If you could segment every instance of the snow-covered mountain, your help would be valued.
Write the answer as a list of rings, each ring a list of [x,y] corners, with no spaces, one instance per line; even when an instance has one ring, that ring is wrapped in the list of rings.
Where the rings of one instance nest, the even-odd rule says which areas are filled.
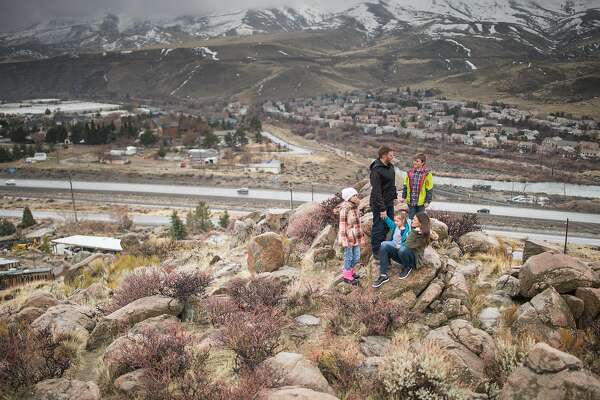
[[[510,39],[527,46],[539,53],[548,53],[561,48],[567,42],[589,38],[596,40],[600,37],[600,0],[464,0],[382,0],[377,2],[362,2],[342,11],[333,12],[313,7],[285,7],[261,9],[246,9],[219,15],[195,16],[183,16],[170,20],[135,20],[110,14],[98,19],[81,21],[64,19],[45,22],[22,31],[0,34],[0,56],[40,58],[66,53],[142,48],[155,45],[171,45],[200,38],[271,33],[343,29],[352,29],[370,39],[375,39],[383,35],[393,35],[410,30],[434,39],[467,36],[482,36],[500,41]]]

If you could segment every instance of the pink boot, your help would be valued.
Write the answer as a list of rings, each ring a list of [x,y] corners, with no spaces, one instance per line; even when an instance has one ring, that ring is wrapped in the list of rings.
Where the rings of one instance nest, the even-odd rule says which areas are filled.
[[[352,281],[354,279],[353,276],[353,269],[349,269],[349,270],[344,269],[343,272],[343,278],[346,280]]]

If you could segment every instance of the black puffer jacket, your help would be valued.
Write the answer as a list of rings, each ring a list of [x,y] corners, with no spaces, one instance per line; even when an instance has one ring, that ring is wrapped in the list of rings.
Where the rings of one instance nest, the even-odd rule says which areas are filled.
[[[383,211],[388,207],[392,207],[397,196],[397,190],[395,184],[395,170],[392,164],[386,165],[377,158],[370,166],[370,181],[372,188],[370,199],[370,205],[372,209],[376,209]]]

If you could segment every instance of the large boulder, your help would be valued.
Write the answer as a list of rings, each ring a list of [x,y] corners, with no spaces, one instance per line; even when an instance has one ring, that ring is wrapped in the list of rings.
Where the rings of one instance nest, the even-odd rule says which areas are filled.
[[[560,332],[565,329],[570,330],[576,327],[574,318],[568,305],[561,296],[552,286],[519,307],[517,311],[513,328],[516,334],[535,334],[537,339],[542,340],[554,345],[560,345]]]
[[[452,320],[450,324],[431,331],[426,337],[426,339],[435,343],[447,352],[452,361],[452,363],[465,373],[465,378],[473,383],[477,383],[482,382],[485,378],[484,372],[487,366],[491,364],[495,358],[496,350],[495,342],[489,334],[482,330],[473,327],[471,323],[465,320]]]
[[[529,353],[523,365],[515,369],[509,377],[501,392],[500,400],[549,400],[600,399],[600,381],[597,377],[583,369],[581,360],[567,353],[562,352],[544,343],[537,343]]]
[[[567,255],[547,252],[529,258],[526,263],[522,266],[519,273],[520,287],[520,292],[522,296],[530,298],[543,291],[550,286],[554,287],[559,293],[567,293],[575,291],[579,287],[590,287],[597,284],[596,280],[590,267],[579,260]]]
[[[281,380],[280,385],[285,386],[299,386],[311,389],[320,392],[332,394],[335,393],[320,371],[318,367],[301,354],[286,352],[282,352],[264,361],[264,365],[281,374]]]
[[[59,304],[58,300],[52,294],[48,292],[36,292],[27,297],[27,298],[21,305],[21,310],[29,307],[33,307],[41,309],[46,310],[51,307],[55,306]]]
[[[147,369],[139,369],[120,376],[114,381],[114,385],[116,389],[125,394],[133,398],[139,393],[143,393],[147,386]]]
[[[413,308],[413,311],[420,313],[424,312],[430,304],[439,298],[443,291],[444,287],[444,283],[440,278],[435,278],[422,293],[418,296],[416,303]]]
[[[100,391],[96,383],[90,381],[86,382],[62,378],[58,379],[51,379],[42,381],[36,384],[34,390],[36,400],[100,400],[101,398]]]
[[[499,277],[496,283],[496,290],[505,293],[507,296],[514,297],[518,296],[520,292],[520,283],[519,279],[507,274],[508,275],[503,275]]]
[[[338,398],[331,394],[319,392],[307,388],[296,386],[287,386],[267,391],[265,395],[265,400],[339,400]]]
[[[248,254],[247,258],[249,270],[253,273],[271,272],[283,267],[285,261],[283,239],[280,235],[272,232],[268,232],[252,238],[248,246]]]
[[[384,285],[379,289],[382,296],[389,299],[398,298],[405,292],[412,291],[418,297],[429,285],[436,276],[442,267],[442,261],[436,251],[431,246],[425,249],[423,264],[417,269],[413,270],[409,276],[405,279],[401,280],[392,272],[390,275],[390,281]]]
[[[146,319],[163,315],[163,314],[177,316],[183,311],[183,304],[178,300],[170,297],[158,295],[138,299],[104,317],[99,321],[91,335],[87,345],[88,350],[92,350],[96,348],[100,345],[112,339],[118,332]]]
[[[234,223],[231,235],[230,248],[233,249],[243,245],[251,238],[257,223],[251,218],[247,218],[243,220],[236,220]]]
[[[481,231],[468,232],[470,233],[465,234],[458,239],[458,243],[464,252],[472,254],[479,253],[492,253],[496,252],[502,248],[498,240],[494,237],[488,235]]]
[[[524,248],[523,252],[522,261],[525,262],[530,258],[536,255],[541,254],[547,252],[551,252],[560,253],[562,250],[560,246],[554,243],[538,240],[525,240]]]
[[[600,314],[600,289],[594,288],[577,288],[575,293],[575,297],[583,301],[583,311],[580,317],[579,323],[580,327],[584,328],[588,326],[597,319]]]
[[[447,284],[442,297],[447,299],[452,298],[466,300],[469,298],[469,287],[463,274],[455,270]]]
[[[438,238],[438,240],[442,241],[448,238],[448,226],[444,223],[434,218],[430,219],[431,226],[431,230],[437,234]]]
[[[316,248],[328,246],[333,246],[336,240],[337,232],[335,228],[331,225],[327,225],[316,237],[311,244],[311,248]]]
[[[79,290],[72,294],[69,298],[70,301],[80,304],[93,303],[98,302],[104,300],[108,297],[109,293],[109,289],[101,283],[95,282],[85,289]]]
[[[68,304],[60,304],[50,308],[43,314],[33,321],[32,328],[38,331],[49,331],[55,340],[68,337],[76,337],[86,342],[89,336],[89,332],[95,327],[94,311],[84,307]]]
[[[265,223],[269,230],[273,232],[281,232],[286,226],[288,222],[290,214],[290,211],[284,210],[271,210],[265,214]]]

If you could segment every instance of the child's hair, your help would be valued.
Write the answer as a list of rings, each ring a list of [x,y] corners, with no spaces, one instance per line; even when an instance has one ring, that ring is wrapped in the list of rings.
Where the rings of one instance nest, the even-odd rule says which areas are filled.
[[[430,239],[431,229],[430,219],[426,212],[420,212],[415,215],[421,224],[420,229],[421,235],[425,236],[428,239]]]
[[[403,210],[399,212],[401,213],[396,216],[401,219],[402,223],[398,225],[402,226],[406,223],[408,215],[409,214],[405,211]]]
[[[424,165],[426,162],[426,155],[423,153],[417,153],[415,156],[415,160],[421,160],[423,163]]]

